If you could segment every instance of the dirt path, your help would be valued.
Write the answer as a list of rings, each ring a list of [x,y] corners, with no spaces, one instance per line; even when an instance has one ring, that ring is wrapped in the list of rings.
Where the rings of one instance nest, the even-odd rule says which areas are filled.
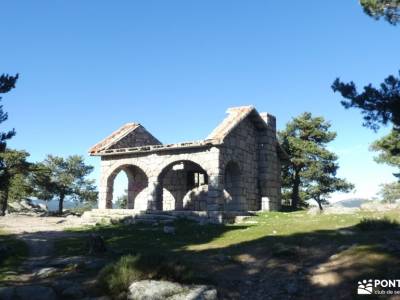
[[[23,263],[21,267],[21,272],[18,277],[18,281],[24,282],[33,280],[37,277],[37,273],[44,269],[49,267],[52,263],[52,258],[54,250],[54,241],[61,238],[80,236],[80,233],[71,233],[63,231],[67,228],[82,226],[79,218],[51,217],[39,217],[20,215],[8,215],[8,216],[0,218],[0,229],[3,229],[7,232],[13,234],[18,238],[25,242],[29,250],[29,257]]]
[[[82,224],[79,217],[40,217],[25,215],[16,215],[12,214],[0,218],[0,228],[2,228],[8,232],[14,234],[20,234],[40,232],[57,232],[65,230],[67,228],[81,226]]]

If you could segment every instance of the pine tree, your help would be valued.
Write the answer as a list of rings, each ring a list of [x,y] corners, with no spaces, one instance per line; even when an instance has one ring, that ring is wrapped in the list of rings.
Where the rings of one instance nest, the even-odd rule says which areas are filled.
[[[378,20],[382,17],[391,24],[395,25],[400,22],[400,0],[360,0],[360,4],[361,4],[363,8],[365,13],[374,18]]]
[[[363,125],[377,131],[381,125],[387,125],[389,124],[393,126],[391,133],[375,142],[371,147],[372,150],[380,152],[376,160],[379,163],[385,163],[393,166],[400,167],[400,79],[390,74],[378,88],[374,87],[370,84],[364,87],[362,92],[358,91],[354,82],[344,83],[338,78],[334,81],[332,88],[334,92],[339,92],[344,99],[341,102],[346,109],[351,108],[356,108],[360,109],[364,117],[364,121]],[[365,12],[370,16],[378,20],[382,17],[391,24],[396,26],[400,21],[400,0],[361,0],[360,2]],[[400,178],[400,173],[394,175]]]
[[[4,216],[8,206],[9,195],[11,184],[15,178],[19,175],[28,173],[31,164],[27,162],[26,159],[30,154],[25,151],[10,150],[8,149],[1,153],[0,154],[0,158],[2,162],[4,167],[0,183],[0,216]]]
[[[279,132],[279,138],[283,148],[289,156],[290,160],[288,164],[284,165],[282,170],[284,194],[291,199],[292,208],[296,209],[305,204],[305,200],[314,199],[321,209],[330,193],[337,191],[341,191],[345,192],[351,190],[354,186],[345,180],[336,177],[336,173],[339,167],[337,161],[337,156],[326,148],[327,144],[335,139],[336,133],[329,130],[331,125],[321,117],[312,117],[311,113],[306,112],[295,118],[287,124],[285,130]]]
[[[48,155],[44,161],[36,165],[36,171],[31,182],[34,188],[34,193],[39,199],[48,200],[52,199],[56,197],[59,201],[59,206],[58,213],[62,214],[63,210],[64,200],[68,197],[81,201],[87,201],[92,202],[97,200],[97,193],[95,189],[93,180],[90,180],[86,178],[92,171],[93,167],[85,164],[82,156],[74,155],[67,158],[57,157],[59,156]]]
[[[6,93],[15,88],[15,84],[18,78],[18,74],[14,76],[6,75],[8,74],[4,74],[0,76],[0,94]],[[8,131],[4,132],[0,131],[0,152],[1,152],[5,151],[6,145],[6,141],[15,135],[15,130],[10,130],[12,131]],[[3,105],[0,104],[0,124],[7,120],[8,119],[8,115],[3,109]],[[0,168],[2,167],[1,162],[0,160]],[[0,102],[2,99],[2,97],[0,97]]]

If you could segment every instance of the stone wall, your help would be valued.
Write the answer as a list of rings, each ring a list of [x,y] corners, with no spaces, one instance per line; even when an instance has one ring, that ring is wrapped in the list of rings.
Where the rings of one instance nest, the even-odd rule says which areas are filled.
[[[161,182],[162,180],[173,165],[182,162],[190,162],[201,167],[207,173],[209,184],[209,191],[207,195],[207,210],[217,210],[216,204],[219,198],[222,194],[221,182],[218,177],[219,173],[219,149],[215,147],[189,149],[150,153],[152,154],[143,153],[120,155],[114,155],[102,156],[101,167],[101,174],[99,194],[99,208],[107,208],[107,204],[112,196],[112,181],[108,180],[111,176],[115,176],[117,172],[129,166],[135,166],[143,171],[147,178],[148,185],[135,199],[135,203],[140,203],[134,207],[142,210],[145,205],[147,209],[156,209],[162,207],[157,201],[160,201],[160,194],[164,194]],[[173,177],[167,176],[166,185],[166,190],[173,189],[176,196],[177,189],[171,187],[172,183],[171,181],[176,182]],[[187,188],[183,189],[179,196],[183,198],[187,192]],[[169,203],[165,205],[171,206]],[[167,195],[166,198],[171,197]]]
[[[126,148],[139,146],[150,145],[161,145],[161,142],[158,140],[146,130],[143,126],[139,125],[134,131],[124,137],[116,143],[109,148],[109,149],[113,149]]]
[[[261,198],[261,206],[257,209],[266,210],[279,210],[281,207],[281,164],[278,155],[278,151],[277,147],[279,147],[276,134],[276,118],[270,114],[262,113],[261,116],[268,125],[268,129],[265,131],[260,131],[258,134],[258,157],[259,175],[258,173]]]
[[[208,177],[206,173],[202,168],[189,161],[172,166],[163,177],[159,180],[163,187],[163,210],[172,210],[170,208],[178,210],[186,209],[193,210],[199,210],[200,205],[204,211],[207,209],[207,200],[208,192],[202,192],[202,198],[196,197],[194,198],[190,195],[196,195],[192,193],[187,193],[192,190],[193,190],[202,185],[207,185]],[[196,206],[191,202],[196,201]],[[201,205],[197,202],[202,201]]]
[[[267,123],[267,129],[261,119],[254,120],[254,115],[245,118],[226,136],[221,145],[200,145],[182,149],[178,148],[158,150],[151,152],[135,152],[120,154],[109,154],[101,156],[101,175],[99,195],[99,208],[108,208],[113,189],[111,178],[119,171],[132,169],[135,165],[136,171],[128,175],[129,184],[128,189],[129,207],[138,210],[196,210],[219,211],[276,210],[280,208],[280,161],[277,153],[276,122],[273,116],[266,114],[259,114]],[[207,178],[207,183],[203,182],[197,186],[188,186],[187,177],[189,171],[204,172]],[[122,140],[113,147],[120,147],[135,142]],[[173,168],[174,165],[180,165],[183,161],[184,169]],[[143,137],[147,136],[147,131],[143,130]]]
[[[259,195],[257,177],[258,177],[257,168],[257,135],[255,127],[249,118],[245,118],[225,139],[223,148],[221,150],[221,165],[224,181],[229,181],[232,176],[228,174],[229,170],[228,165],[231,163],[235,163],[239,166],[240,176],[240,187],[235,187],[240,189],[239,193],[240,197],[235,199],[229,200],[224,203],[224,210],[256,210],[259,199]],[[230,193],[229,188],[225,191]]]

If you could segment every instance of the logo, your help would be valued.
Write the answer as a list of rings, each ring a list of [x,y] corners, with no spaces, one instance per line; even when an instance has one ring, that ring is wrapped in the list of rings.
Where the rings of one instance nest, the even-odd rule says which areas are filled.
[[[358,281],[358,285],[357,294],[364,295],[368,295],[373,293],[373,280],[371,279],[367,280]]]
[[[378,295],[400,295],[400,279],[369,279],[367,280],[366,279],[358,281],[357,294],[362,295],[369,295],[373,294]]]

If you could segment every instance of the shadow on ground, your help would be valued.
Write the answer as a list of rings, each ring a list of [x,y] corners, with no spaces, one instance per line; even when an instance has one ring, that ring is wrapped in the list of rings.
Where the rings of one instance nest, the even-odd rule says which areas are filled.
[[[165,234],[162,225],[99,226],[66,232],[44,232],[15,237],[26,241],[39,238],[38,243],[48,243],[52,245],[47,252],[31,252],[30,260],[38,259],[41,263],[39,267],[58,268],[58,271],[51,274],[46,278],[30,277],[21,280],[20,274],[26,273],[27,264],[23,264],[17,275],[8,280],[3,278],[3,285],[23,285],[38,284],[51,286],[60,279],[79,280],[90,295],[100,295],[105,292],[94,284],[99,270],[103,267],[105,262],[114,261],[123,255],[134,254],[176,261],[191,268],[199,281],[211,283],[217,287],[221,299],[357,299],[357,281],[365,279],[400,279],[400,231],[396,224],[388,225],[382,220],[364,227],[359,225],[331,230],[323,230],[287,235],[266,235],[260,238],[238,243],[230,243],[227,247],[213,242],[233,231],[238,231],[244,235],[253,225],[200,225],[187,221],[176,221],[174,225],[176,229],[175,234]],[[108,248],[107,254],[96,256],[88,256],[87,241],[89,234],[102,235]],[[65,264],[53,264],[57,261],[64,260]],[[208,243],[210,247],[196,247]],[[389,296],[381,296],[383,300]]]

